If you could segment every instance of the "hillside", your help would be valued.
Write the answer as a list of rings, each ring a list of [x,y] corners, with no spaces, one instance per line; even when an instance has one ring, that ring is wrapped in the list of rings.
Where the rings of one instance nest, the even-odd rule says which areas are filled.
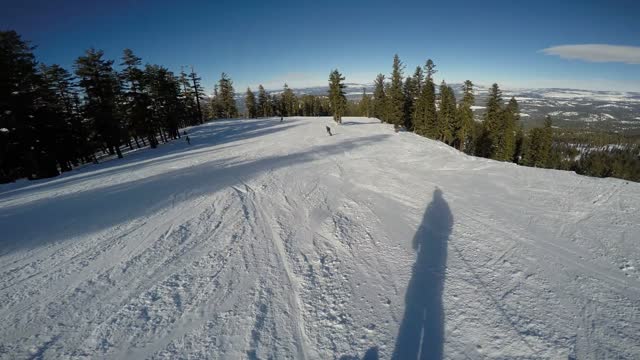
[[[443,144],[405,132],[398,133],[374,119],[346,118],[340,127],[327,118],[288,118],[282,123],[275,119],[217,121],[190,129],[191,146],[179,141],[128,154],[125,158],[88,166],[51,180],[0,185],[0,358],[179,358],[278,359],[389,358],[395,353],[398,358],[545,359],[640,358],[640,184],[621,180],[590,178],[563,171],[536,169],[467,156]],[[323,126],[330,125],[336,135],[328,137]]]

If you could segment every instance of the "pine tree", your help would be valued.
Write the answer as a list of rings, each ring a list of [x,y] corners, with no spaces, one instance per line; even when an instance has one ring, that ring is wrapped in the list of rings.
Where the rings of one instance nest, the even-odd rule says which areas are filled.
[[[422,97],[424,86],[424,74],[422,68],[419,66],[417,66],[413,76],[413,80],[414,94],[412,101],[412,105],[411,122],[409,130],[419,133],[424,127],[423,121],[424,119],[424,113],[425,107],[424,100]]]
[[[226,73],[222,73],[219,82],[218,81],[219,100],[220,104],[223,118],[233,118],[237,117],[238,113],[235,100],[235,94],[233,86],[233,82]]]
[[[370,117],[371,113],[371,100],[370,96],[366,93],[366,89],[364,87],[363,89],[363,93],[362,98],[360,104],[360,116]]]
[[[386,96],[384,86],[385,88],[385,76],[382,74],[378,74],[375,80],[374,85],[375,85],[373,103],[373,116],[383,122],[385,121],[385,112]]]
[[[383,117],[385,122],[390,123],[389,119],[390,119],[391,106],[392,100],[391,102],[390,91],[391,86],[390,82],[385,82],[384,87],[385,99],[383,109]]]
[[[145,66],[145,76],[147,79],[149,93],[151,98],[150,114],[152,118],[152,123],[158,128],[162,140],[166,142],[171,138],[175,139],[180,137],[179,131],[180,121],[185,112],[180,99],[180,86],[179,79],[173,73],[163,66],[149,64]]]
[[[417,134],[434,139],[438,139],[438,122],[437,115],[435,86],[433,76],[437,72],[435,69],[435,65],[431,59],[428,59],[425,66],[426,80],[417,105],[417,110],[418,115],[415,126]]]
[[[329,82],[329,99],[332,113],[335,121],[340,124],[342,123],[342,117],[346,110],[347,102],[344,90],[346,86],[342,83],[346,78],[336,69],[330,73]]]
[[[520,123],[516,132],[515,139],[515,144],[514,155],[512,160],[513,162],[518,164],[522,163],[522,159],[524,143],[524,132],[523,125],[524,124]]]
[[[497,150],[496,159],[503,161],[513,161],[516,148],[516,134],[517,124],[519,121],[519,108],[516,100],[513,96],[507,105],[504,109],[501,118],[502,123],[501,126],[501,132],[502,140]]]
[[[393,70],[391,76],[391,81],[388,96],[388,118],[385,120],[394,125],[395,128],[399,128],[404,122],[404,104],[403,81],[403,72],[404,66],[400,60],[398,55],[396,54],[393,61]]]
[[[197,107],[198,120],[198,124],[202,124],[204,121],[202,109],[201,104],[201,99],[204,93],[204,91],[200,84],[201,78],[197,76],[194,70],[193,66],[191,66],[191,73],[189,74],[192,82],[192,90],[194,94]]]
[[[196,102],[196,97],[191,85],[191,79],[184,71],[182,67],[179,78],[180,90],[180,100],[184,109],[186,115],[189,121],[189,125],[195,125],[200,123],[198,110]]]
[[[149,95],[145,90],[148,84],[143,70],[139,68],[142,59],[134,55],[133,51],[126,48],[123,52],[122,62],[123,70],[121,74],[124,86],[125,98],[124,111],[130,131],[138,143],[138,137],[141,138],[144,145],[144,138],[148,139],[151,148],[156,148],[157,144],[154,128],[148,113],[148,108],[152,102]]]
[[[220,119],[224,117],[224,105],[221,98],[219,91],[219,85],[217,84],[215,85],[214,86],[214,91],[212,95],[210,107],[211,107],[211,111],[214,119]]]
[[[259,116],[263,117],[267,117],[271,116],[269,101],[268,95],[267,94],[263,86],[260,83],[259,87],[258,100],[258,110]]]
[[[453,135],[455,134],[457,121],[456,106],[456,99],[453,91],[443,80],[440,87],[440,107],[437,119],[438,123],[437,128],[438,140],[451,145],[453,141]]]
[[[455,129],[453,146],[462,151],[466,151],[468,142],[473,130],[473,111],[471,107],[475,104],[475,98],[473,92],[473,84],[470,80],[466,80],[463,85],[462,89],[463,93],[463,98],[458,108],[457,115],[457,124]]]
[[[483,124],[483,131],[481,137],[478,141],[478,149],[477,154],[480,156],[496,159],[499,157],[500,149],[504,147],[503,140],[504,142],[503,129],[504,131],[502,116],[503,115],[501,106],[502,102],[501,92],[497,84],[493,84],[489,94],[486,106],[486,111]]]
[[[403,86],[404,100],[403,113],[404,125],[407,130],[413,131],[413,123],[412,118],[414,110],[414,106],[417,95],[417,88],[414,77],[407,77]]]
[[[297,115],[297,107],[298,109],[297,98],[292,89],[291,90],[285,82],[281,98],[282,112],[282,116],[293,116]]]
[[[258,109],[256,101],[256,98],[254,94],[248,86],[245,96],[245,104],[247,111],[246,113],[248,118],[256,118],[258,113]]]
[[[104,142],[110,153],[116,153],[119,159],[123,157],[120,148],[122,131],[120,121],[118,117],[117,101],[120,89],[120,83],[115,72],[112,67],[113,60],[103,60],[104,51],[92,49],[86,51],[85,55],[78,58],[75,63],[75,71],[80,80],[79,84],[83,88],[85,95],[85,115],[90,118],[94,125],[100,141]]]
[[[72,166],[79,164],[79,159],[89,160],[93,150],[88,140],[89,131],[83,122],[79,108],[76,104],[78,95],[73,77],[67,70],[57,65],[47,66],[42,63],[40,73],[43,81],[43,85],[48,91],[47,99],[48,105],[51,109],[51,117],[48,122],[51,125],[55,125],[48,137],[54,140],[52,146],[61,171],[65,172],[71,170]]]
[[[531,130],[531,133],[529,145],[525,154],[525,164],[529,166],[538,167],[547,167],[551,152],[553,140],[553,133],[551,117],[547,116],[545,120],[543,128],[535,128]]]

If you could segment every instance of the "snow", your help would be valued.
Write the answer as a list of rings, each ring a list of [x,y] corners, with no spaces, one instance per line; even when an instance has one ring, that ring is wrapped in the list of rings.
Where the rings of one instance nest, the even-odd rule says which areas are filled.
[[[616,108],[620,108],[630,110],[632,109],[632,107],[627,105],[613,104],[606,104],[602,105],[596,106],[596,108],[607,108],[611,107]]]
[[[483,106],[474,106],[476,105],[469,107],[473,110],[485,109],[487,107]]]
[[[87,166],[54,179],[0,185],[0,358],[119,358],[325,359],[369,356],[415,358],[417,352],[443,358],[501,359],[634,358],[640,357],[640,183],[584,177],[569,172],[530,168],[467,156],[443,144],[405,132],[398,132],[374,119],[345,118],[342,126],[335,125],[328,117],[218,121],[188,129],[192,146],[178,140],[153,150],[138,151],[123,159]],[[329,124],[336,135],[326,136],[324,126]]]
[[[6,133],[9,132],[9,129],[5,128],[0,128],[0,132]]]
[[[586,99],[607,102],[639,102],[640,99],[635,99],[631,94],[626,92],[604,91],[599,91],[559,89],[554,90],[550,89],[548,90],[542,90],[541,95],[546,98],[559,99]]]
[[[555,111],[548,113],[548,115],[553,116],[558,116],[562,115],[567,116],[577,116],[580,114],[577,112],[568,112],[558,111]]]

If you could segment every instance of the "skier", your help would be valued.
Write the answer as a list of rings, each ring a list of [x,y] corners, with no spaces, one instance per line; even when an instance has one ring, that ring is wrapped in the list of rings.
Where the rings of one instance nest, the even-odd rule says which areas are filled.
[[[326,126],[326,130],[329,135],[332,136],[331,130],[329,126]]]
[[[187,142],[189,146],[190,144],[190,139],[188,135],[186,135],[186,142]],[[184,133],[186,134],[186,132]]]

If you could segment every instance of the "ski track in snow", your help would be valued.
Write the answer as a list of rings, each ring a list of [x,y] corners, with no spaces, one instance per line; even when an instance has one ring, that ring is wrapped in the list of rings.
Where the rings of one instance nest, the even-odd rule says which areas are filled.
[[[54,179],[0,186],[0,349],[1,359],[189,358],[216,359],[357,359],[375,351],[384,360],[408,350],[395,345],[410,343],[425,359],[441,350],[445,359],[627,359],[640,358],[640,184],[614,179],[596,179],[560,171],[529,168],[467,156],[443,144],[403,132],[399,133],[373,119],[345,118],[343,126],[333,126],[329,118],[287,118],[283,124],[277,119],[218,121],[189,129],[192,146],[176,141],[154,150],[137,151],[128,158],[87,166]],[[417,306],[425,306],[422,333],[403,335],[399,330],[415,321]],[[447,211],[453,226],[435,231]],[[330,138],[323,133],[328,123],[336,134]]]

